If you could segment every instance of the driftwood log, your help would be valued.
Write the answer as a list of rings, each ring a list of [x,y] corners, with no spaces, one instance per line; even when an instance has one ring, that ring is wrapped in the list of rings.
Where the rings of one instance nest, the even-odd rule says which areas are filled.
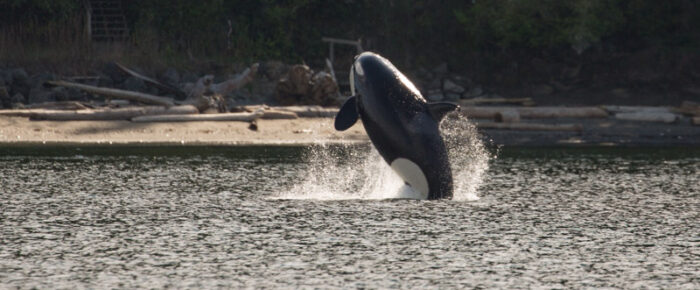
[[[610,105],[602,106],[605,110],[612,114],[621,113],[626,113],[649,112],[657,112],[668,113],[672,112],[671,108],[667,107],[655,106],[624,106]]]
[[[221,113],[215,114],[192,114],[170,115],[152,115],[135,117],[130,120],[133,122],[137,122],[141,123],[146,122],[180,122],[203,121],[242,121],[249,122],[259,118],[264,114],[261,110],[256,112]]]
[[[226,95],[241,88],[253,80],[260,64],[255,63],[233,78],[223,82],[214,84],[214,75],[206,75],[202,77],[195,83],[191,83],[185,84],[184,88],[185,92],[189,98],[197,98],[206,95]]]
[[[264,119],[296,119],[299,117],[296,113],[288,111],[277,110],[271,109],[267,109],[269,110],[264,110],[262,116],[259,118]]]
[[[174,102],[170,99],[148,94],[137,92],[118,89],[99,87],[64,81],[47,81],[46,83],[51,85],[67,87],[79,89],[91,93],[115,98],[126,99],[139,102],[146,104],[150,104],[166,106],[173,106]]]
[[[319,106],[281,106],[279,107],[271,107],[272,110],[286,111],[295,113],[298,117],[308,118],[312,118],[323,117],[321,118],[335,117],[339,110],[336,108],[326,108]]]
[[[673,113],[665,112],[658,112],[651,111],[647,112],[639,112],[623,113],[619,113],[615,114],[615,118],[619,120],[632,121],[653,122],[668,123],[672,123],[676,121],[679,116]]]
[[[598,107],[500,107],[496,106],[492,107],[483,107],[463,106],[460,111],[468,117],[479,119],[495,119],[499,113],[508,110],[513,110],[517,111],[521,118],[603,118],[608,117],[608,113],[604,110]]]
[[[512,130],[553,131],[574,131],[578,132],[583,130],[582,125],[578,124],[552,124],[530,123],[509,123],[487,122],[477,122],[477,128],[482,129],[501,129]]]
[[[296,114],[296,116],[303,118],[334,118],[338,111],[338,108],[326,108],[319,106],[312,105],[308,106],[272,106],[272,107],[265,105],[250,105],[246,106],[241,106],[233,108],[238,111],[252,112],[261,109],[266,110],[279,111],[290,112]]]
[[[700,103],[688,101],[684,101],[679,108],[678,107],[675,111],[682,114],[693,116],[700,116]]]
[[[0,111],[0,116],[7,116],[28,117],[34,120],[58,120],[62,121],[79,120],[128,120],[137,116],[165,114],[194,114],[198,113],[197,109],[193,106],[189,105],[166,107],[158,106],[146,106],[138,107],[116,108],[86,109],[80,110],[63,110],[33,109],[11,110]]]
[[[520,116],[518,112],[518,111],[511,109],[507,109],[497,112],[495,118],[496,122],[509,123],[516,123],[520,121]]]
[[[58,101],[54,102],[47,102],[32,104],[25,106],[25,108],[30,109],[44,109],[65,110],[80,110],[92,108],[92,106],[89,106],[80,102],[72,101]]]
[[[155,87],[163,91],[172,93],[180,99],[186,98],[185,93],[181,89],[168,85],[162,83],[153,79],[140,74],[120,64],[115,62],[114,64],[122,71],[125,73],[142,80],[147,84]]]
[[[478,98],[464,99],[459,100],[459,104],[462,106],[472,106],[484,104],[513,104],[525,106],[534,106],[535,102],[530,98],[480,98],[476,97]]]

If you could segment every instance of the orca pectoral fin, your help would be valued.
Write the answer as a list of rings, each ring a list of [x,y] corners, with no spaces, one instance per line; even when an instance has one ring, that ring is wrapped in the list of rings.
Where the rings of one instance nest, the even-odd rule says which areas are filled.
[[[446,114],[455,110],[459,110],[459,105],[455,103],[449,102],[438,102],[434,103],[429,103],[428,105],[428,109],[430,113],[437,122],[439,122],[443,119]]]
[[[357,99],[355,96],[351,96],[342,106],[335,118],[334,125],[335,129],[339,131],[344,131],[351,127],[358,121],[359,115],[357,109]]]

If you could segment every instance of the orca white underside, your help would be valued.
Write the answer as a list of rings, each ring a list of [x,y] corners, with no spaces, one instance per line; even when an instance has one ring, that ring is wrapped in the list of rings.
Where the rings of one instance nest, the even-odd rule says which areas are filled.
[[[398,158],[392,161],[390,165],[393,170],[418,194],[420,199],[427,199],[429,191],[429,187],[427,179],[422,171],[418,165],[408,159],[404,158]]]

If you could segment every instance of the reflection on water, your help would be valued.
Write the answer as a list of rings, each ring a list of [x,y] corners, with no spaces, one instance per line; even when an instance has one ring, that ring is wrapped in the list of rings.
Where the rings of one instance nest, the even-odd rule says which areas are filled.
[[[419,288],[424,287],[532,287],[565,288],[572,287],[699,288],[700,250],[700,152],[696,149],[506,149],[491,161],[475,201],[349,200],[275,199],[283,191],[296,188],[312,168],[306,148],[263,147],[237,148],[133,148],[105,147],[97,148],[0,148],[0,286],[25,288],[114,287],[313,287]],[[350,165],[354,154],[366,149],[331,149]],[[356,173],[350,168],[340,182]]]

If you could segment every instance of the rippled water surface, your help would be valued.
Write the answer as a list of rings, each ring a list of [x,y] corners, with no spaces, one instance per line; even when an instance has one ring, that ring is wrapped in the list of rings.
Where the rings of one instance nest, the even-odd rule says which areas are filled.
[[[309,148],[232,147],[134,148],[107,147],[89,148],[11,148],[0,148],[0,288],[37,288],[229,287],[414,288],[513,287],[536,288],[601,287],[698,289],[700,285],[700,153],[699,149],[504,149],[491,161],[476,192],[480,199],[425,201],[368,198],[347,192],[316,192],[309,196],[299,190],[313,188],[309,175],[325,173],[308,157],[340,158],[347,164],[325,170],[351,180],[356,171],[371,170],[377,163],[353,160],[354,148],[340,148],[333,154],[308,154]],[[383,182],[384,173],[358,179],[353,186],[364,188],[362,182]],[[326,176],[314,182],[335,182]],[[333,191],[333,186],[320,187]]]

